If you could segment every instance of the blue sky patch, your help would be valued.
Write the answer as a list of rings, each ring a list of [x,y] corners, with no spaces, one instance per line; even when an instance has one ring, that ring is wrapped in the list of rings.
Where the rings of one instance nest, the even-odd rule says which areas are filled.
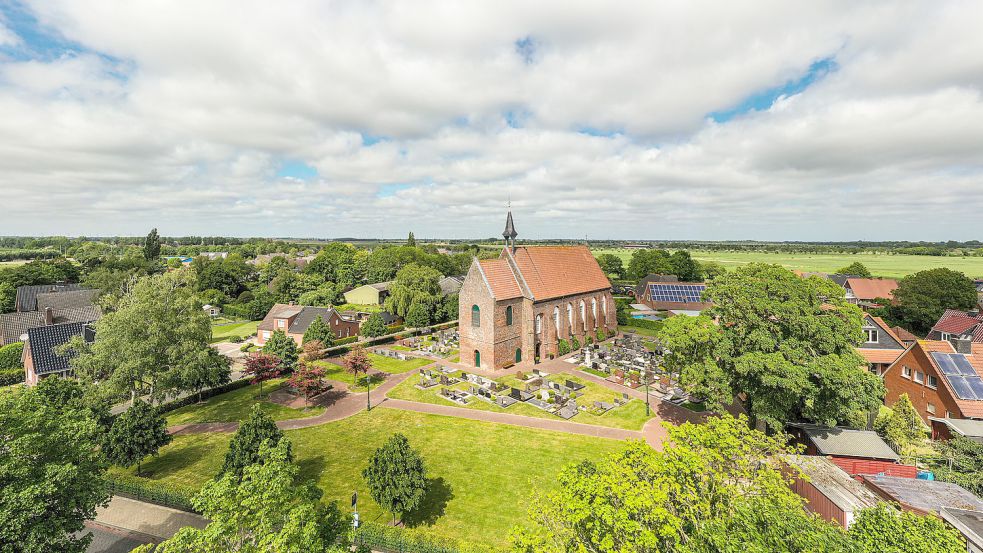
[[[538,45],[537,41],[532,36],[527,36],[520,39],[516,40],[514,44],[516,53],[521,57],[525,64],[530,65],[534,63],[535,61]]]
[[[809,67],[805,74],[797,79],[787,81],[782,85],[764,90],[751,95],[735,106],[726,110],[711,112],[708,116],[718,123],[726,122],[737,116],[753,111],[761,111],[769,109],[777,99],[794,95],[802,92],[815,82],[821,79],[831,72],[835,71],[838,67],[833,57],[827,57],[814,62]]]
[[[361,134],[363,146],[371,146],[381,142],[389,140],[384,136],[379,136],[363,133]]]
[[[412,188],[418,185],[411,183],[395,183],[391,184],[387,184],[381,185],[379,190],[376,195],[377,197],[381,198],[392,197],[399,191]]]
[[[293,178],[301,180],[311,180],[319,176],[317,169],[299,160],[288,160],[283,162],[276,173],[276,177],[281,178]]]
[[[576,128],[577,133],[598,137],[604,137],[608,138],[623,134],[624,134],[623,130],[617,129],[602,129],[586,126]]]

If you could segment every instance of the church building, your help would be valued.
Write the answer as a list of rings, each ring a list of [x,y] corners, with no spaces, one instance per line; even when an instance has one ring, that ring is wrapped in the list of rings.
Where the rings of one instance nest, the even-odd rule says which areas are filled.
[[[460,292],[459,317],[461,363],[477,367],[498,369],[520,363],[530,363],[557,356],[559,341],[575,338],[583,345],[588,335],[595,339],[598,331],[615,332],[617,328],[615,305],[611,293],[611,284],[587,246],[515,246],[517,234],[509,211],[504,234],[505,246],[497,259],[473,260]]]

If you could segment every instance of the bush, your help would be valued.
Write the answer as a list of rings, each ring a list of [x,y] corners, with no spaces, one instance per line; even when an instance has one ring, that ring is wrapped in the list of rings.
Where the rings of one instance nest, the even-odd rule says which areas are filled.
[[[6,386],[23,383],[25,380],[25,373],[23,368],[16,368],[0,371],[0,386]]]
[[[607,338],[607,334],[605,330],[603,328],[599,328],[596,332],[596,341],[599,343],[603,341]]]
[[[495,550],[487,546],[467,543],[449,538],[434,536],[418,531],[384,525],[372,522],[363,522],[355,532],[354,541],[356,545],[374,550],[387,551],[396,551],[404,553],[490,553]]]
[[[572,336],[571,339],[571,350],[575,351],[581,348],[581,344],[576,336]]]
[[[201,394],[201,400],[203,401],[214,396],[242,388],[250,385],[250,379],[242,379],[231,382],[227,384],[209,389],[203,390]],[[158,406],[158,409],[161,414],[176,410],[185,406],[197,403],[199,398],[198,394],[191,394],[191,395],[164,403]]]
[[[125,496],[172,508],[191,512],[195,512],[191,502],[194,492],[177,488],[171,484],[162,484],[126,475],[107,473],[106,478],[111,494]]]
[[[570,353],[570,344],[566,340],[562,339],[558,341],[558,355],[562,356]]]
[[[0,347],[0,371],[15,369],[22,367],[22,357],[24,345],[23,342],[16,342]]]
[[[343,345],[353,343],[359,340],[359,336],[348,336],[350,337],[341,338],[334,341],[334,345]]]
[[[405,326],[400,324],[394,324],[396,325],[391,325],[387,326],[388,333],[395,333],[403,331],[405,328]]]
[[[240,347],[240,351],[244,352],[248,352],[254,349],[255,345],[251,343],[245,343]]]
[[[663,321],[655,321],[643,319],[631,319],[624,326],[654,330],[660,330],[663,325]]]
[[[229,340],[232,343],[240,343],[244,342],[245,339],[241,336],[236,335],[230,337]]]

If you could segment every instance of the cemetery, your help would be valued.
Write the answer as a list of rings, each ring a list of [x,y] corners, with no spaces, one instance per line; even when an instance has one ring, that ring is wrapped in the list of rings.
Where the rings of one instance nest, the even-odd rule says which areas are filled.
[[[644,386],[648,382],[651,393],[657,397],[678,405],[688,404],[692,401],[688,394],[674,384],[678,381],[678,375],[665,371],[661,365],[661,347],[656,343],[633,334],[626,334],[609,343],[588,344],[577,353],[569,362],[580,365],[581,370],[615,383],[634,389]]]
[[[530,372],[504,376],[493,379],[439,364],[434,367],[422,369],[419,374],[404,381],[389,392],[388,397],[425,403],[451,405],[468,408],[542,418],[556,418],[589,424],[639,430],[647,419],[644,403],[629,396],[566,373],[558,374],[547,374],[534,369]]]
[[[395,346],[389,346],[393,349],[415,353],[432,357],[448,359],[459,354],[459,334],[456,328],[433,332],[432,334],[408,338],[398,341]]]

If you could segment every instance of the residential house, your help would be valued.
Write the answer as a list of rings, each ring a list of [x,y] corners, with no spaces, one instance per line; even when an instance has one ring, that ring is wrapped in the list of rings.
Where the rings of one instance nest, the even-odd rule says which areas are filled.
[[[679,278],[675,275],[649,274],[641,279],[638,284],[634,288],[634,297],[639,298],[644,295],[649,284],[654,283],[677,283]]]
[[[459,293],[463,285],[464,277],[460,276],[445,276],[438,282],[443,296],[448,296],[454,294]]]
[[[951,418],[983,418],[983,344],[972,343],[968,338],[955,338],[951,341],[920,340],[906,350],[882,375],[886,391],[885,403],[890,405],[897,401],[901,394],[906,393],[927,425],[930,417]]]
[[[943,441],[951,439],[955,436],[960,436],[975,441],[983,443],[983,420],[942,418],[930,417],[931,435],[933,440]]]
[[[275,304],[257,328],[257,345],[263,345],[270,338],[275,331],[282,330],[300,346],[303,341],[303,335],[319,315],[338,339],[358,335],[360,324],[357,318],[340,313],[332,308],[328,308],[282,304]]]
[[[897,360],[907,347],[901,339],[881,318],[865,313],[863,319],[863,330],[864,336],[863,341],[857,350],[869,364],[869,369],[873,374],[881,375],[893,363]]]
[[[933,340],[950,340],[956,337],[969,337],[974,343],[983,343],[983,314],[975,310],[967,312],[957,310],[947,309],[933,327],[926,338]]]
[[[674,315],[696,315],[713,305],[709,302],[704,300],[702,296],[706,289],[706,283],[694,283],[652,279],[662,275],[648,275],[639,285],[636,289],[636,301],[656,311],[666,311]]]
[[[363,285],[355,288],[344,293],[346,303],[360,305],[382,305],[389,294],[389,288],[393,281],[383,282]]]
[[[879,496],[854,479],[829,459],[822,457],[795,455],[790,455],[785,458],[786,463],[798,470],[791,482],[791,488],[798,495],[806,500],[805,508],[829,522],[835,522],[847,529],[855,518],[858,511],[866,508],[873,507],[882,502]]]
[[[854,278],[847,278],[844,285],[847,301],[859,305],[864,308],[876,307],[880,305],[875,301],[879,298],[893,300],[893,292],[898,286],[897,280],[891,279]]]
[[[883,475],[863,475],[862,482],[886,501],[897,503],[903,510],[913,512],[920,515],[939,515],[943,508],[952,508],[983,512],[983,501],[973,493],[956,484],[931,480],[900,478]]]
[[[805,446],[805,454],[825,456],[849,475],[872,474],[880,473],[907,478],[915,478],[917,474],[917,467],[900,464],[900,456],[878,435],[874,431],[837,427],[826,427],[803,423],[792,423],[787,426],[790,433],[797,442]]]
[[[217,317],[221,316],[222,312],[222,307],[209,304],[205,304],[202,309],[211,317]]]
[[[581,344],[600,329],[613,332],[617,328],[615,307],[610,283],[587,246],[553,246],[517,247],[515,241],[517,236],[510,211],[503,234],[505,246],[496,259],[473,260],[459,295],[459,321],[461,362],[470,366],[496,369],[558,355],[560,340],[571,341],[575,336]]]
[[[915,335],[909,331],[900,326],[895,326],[891,328],[894,333],[904,344],[906,348],[914,344],[919,338]]]
[[[82,286],[78,284],[72,284],[62,283],[60,284],[32,285],[33,286],[19,286],[16,291],[15,307],[17,312],[29,312],[38,310],[38,295],[42,294],[83,290]]]
[[[93,342],[95,334],[92,326],[86,323],[77,322],[44,326],[28,329],[22,359],[25,370],[25,381],[27,385],[36,385],[41,379],[53,376],[69,376],[73,373],[69,362],[75,356],[73,352],[60,353],[59,348],[70,341],[74,336],[81,336],[89,343]]]

